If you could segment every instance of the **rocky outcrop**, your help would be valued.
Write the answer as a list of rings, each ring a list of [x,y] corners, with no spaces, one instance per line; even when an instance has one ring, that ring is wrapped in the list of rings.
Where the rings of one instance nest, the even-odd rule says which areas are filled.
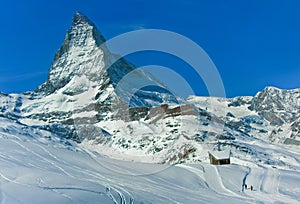
[[[273,125],[279,126],[286,122],[290,123],[294,121],[300,117],[300,89],[288,90],[282,90],[277,88],[271,87],[266,87],[263,91],[258,93],[253,99],[249,108],[250,110],[254,110],[256,111]]]
[[[169,117],[173,117],[185,115],[192,115],[196,116],[197,114],[194,107],[190,104],[185,104],[181,105],[171,108],[169,108],[168,104],[163,104],[160,106],[151,108],[148,115],[147,114],[146,120],[150,120],[152,124],[153,123],[154,123],[160,119]]]

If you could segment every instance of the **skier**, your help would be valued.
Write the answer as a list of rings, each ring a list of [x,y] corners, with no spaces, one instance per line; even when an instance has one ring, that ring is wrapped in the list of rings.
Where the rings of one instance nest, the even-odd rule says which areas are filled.
[[[252,184],[250,188],[251,190],[252,191],[253,191],[253,187]]]
[[[247,184],[245,184],[245,189],[247,189]]]

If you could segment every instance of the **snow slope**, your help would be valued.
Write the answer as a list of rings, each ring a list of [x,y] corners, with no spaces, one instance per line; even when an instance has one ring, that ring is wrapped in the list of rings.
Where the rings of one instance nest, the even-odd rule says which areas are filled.
[[[234,161],[232,165],[224,166],[213,166],[207,163],[189,164],[182,164],[173,166],[158,164],[149,164],[121,161],[104,157],[95,152],[90,152],[79,147],[73,142],[60,139],[48,132],[35,130],[1,117],[0,122],[0,203],[221,203],[225,201],[231,203],[240,203],[242,198],[244,203],[271,203],[275,202],[288,203],[300,203],[300,189],[298,185],[300,178],[298,171],[273,168],[266,166],[258,166],[253,163],[244,163],[238,160]],[[254,191],[243,189],[243,182],[254,186]]]

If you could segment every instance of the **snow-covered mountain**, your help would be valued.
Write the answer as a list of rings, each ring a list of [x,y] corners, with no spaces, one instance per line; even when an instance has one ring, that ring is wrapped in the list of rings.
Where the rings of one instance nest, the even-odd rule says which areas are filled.
[[[299,118],[300,114],[300,109],[299,111],[300,103],[300,89],[290,90],[281,90],[277,88],[271,87],[266,87],[263,91],[258,93],[254,98],[251,105],[250,109],[257,111],[260,115],[267,119],[272,124],[281,126],[285,123],[289,123],[294,121]]]
[[[300,131],[300,89],[290,90],[282,90],[269,86],[253,97],[244,96],[227,99],[223,98],[191,96],[185,100],[171,94],[164,85],[147,72],[141,70],[123,58],[112,64],[119,57],[109,51],[104,38],[93,23],[84,15],[76,13],[73,18],[71,27],[67,32],[63,44],[56,54],[50,69],[48,79],[34,91],[21,94],[8,94],[0,93],[0,139],[7,142],[7,148],[21,147],[23,152],[13,152],[0,156],[0,165],[8,163],[17,167],[41,169],[44,162],[51,165],[44,169],[51,173],[58,170],[74,182],[80,171],[84,171],[84,179],[79,181],[83,184],[87,181],[89,186],[105,188],[106,193],[76,188],[45,186],[44,178],[33,184],[27,182],[13,182],[13,177],[8,176],[9,171],[0,174],[0,178],[15,185],[20,184],[60,193],[64,199],[72,200],[66,190],[72,190],[72,197],[77,189],[84,194],[99,194],[115,202],[117,193],[121,200],[132,204],[131,199],[143,193],[139,200],[144,200],[145,196],[152,196],[158,192],[154,186],[162,182],[152,183],[153,194],[140,191],[136,188],[119,186],[110,177],[116,177],[102,168],[99,173],[90,173],[96,170],[91,166],[102,161],[112,168],[123,169],[128,165],[127,172],[144,171],[146,167],[142,166],[135,171],[134,164],[122,161],[150,163],[158,163],[166,165],[183,163],[191,165],[178,166],[168,171],[172,174],[185,173],[195,186],[195,179],[199,180],[202,191],[209,191],[208,197],[213,196],[211,192],[217,192],[216,201],[231,197],[232,202],[238,202],[244,192],[238,192],[249,176],[253,182],[260,183],[259,198],[254,201],[274,201],[272,196],[264,195],[270,193],[266,188],[265,180],[270,179],[274,176],[279,177],[279,172],[284,175],[283,181],[290,179],[288,171],[293,173],[292,179],[299,179],[300,163],[299,159]],[[213,168],[208,165],[209,160],[207,152],[218,149],[230,151],[233,163],[238,166],[223,168]],[[281,192],[273,192],[279,200],[299,200],[296,194],[285,191],[281,187]],[[148,202],[166,202],[185,201],[178,197],[173,199],[161,196]],[[241,181],[235,180],[226,186],[222,182],[235,173],[242,175]],[[25,156],[28,152],[38,158],[35,165]],[[130,72],[134,77],[124,82],[119,87],[119,82]],[[199,199],[194,191],[190,201],[199,200],[204,203],[208,198]],[[184,181],[176,186],[176,190],[183,189],[188,190]],[[161,180],[169,176],[163,173],[159,176],[151,179]],[[151,174],[161,165],[150,165]],[[10,191],[5,191],[1,199],[13,199],[6,195]],[[79,163],[88,158],[88,168]],[[223,178],[216,183],[212,180],[211,176]],[[90,182],[93,178],[101,179],[101,183]],[[136,179],[136,184],[142,186],[143,180]],[[139,90],[142,84],[154,84]],[[65,161],[73,156],[77,159],[73,162]],[[23,159],[28,165],[23,166],[18,162]],[[163,185],[166,193],[173,194],[166,189],[167,181]],[[0,145],[2,152],[7,152],[6,147]],[[126,191],[127,187],[132,190],[135,196]],[[264,176],[264,180],[258,180],[255,176]],[[68,169],[69,164],[74,165],[74,169]],[[110,179],[104,179],[102,174],[106,174]],[[247,202],[253,202],[251,195]],[[124,176],[117,177],[124,181]],[[175,181],[168,177],[169,182]],[[118,187],[112,188],[112,184]]]
[[[85,16],[77,12],[73,18],[71,27],[67,32],[63,43],[61,47],[55,55],[54,59],[49,72],[48,80],[28,96],[24,96],[24,102],[21,108],[25,118],[35,119],[46,122],[55,123],[72,124],[74,119],[78,123],[86,123],[85,116],[92,118],[88,123],[95,123],[98,121],[121,117],[123,116],[122,111],[127,111],[129,107],[132,108],[139,106],[143,106],[148,107],[166,102],[171,103],[177,103],[176,97],[169,93],[165,87],[150,74],[137,69],[134,65],[122,58],[116,61],[118,57],[110,52],[106,47],[104,38],[93,23]],[[135,78],[122,86],[118,86],[119,81],[129,73],[134,73]],[[144,89],[128,90],[128,87],[139,87],[140,84],[151,84],[160,88],[152,89],[145,87]]]

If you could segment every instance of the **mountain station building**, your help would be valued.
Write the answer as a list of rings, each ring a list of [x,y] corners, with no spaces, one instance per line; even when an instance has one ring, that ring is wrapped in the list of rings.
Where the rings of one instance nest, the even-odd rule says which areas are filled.
[[[210,164],[217,165],[221,165],[230,164],[230,151],[209,151],[208,154],[209,154]]]

